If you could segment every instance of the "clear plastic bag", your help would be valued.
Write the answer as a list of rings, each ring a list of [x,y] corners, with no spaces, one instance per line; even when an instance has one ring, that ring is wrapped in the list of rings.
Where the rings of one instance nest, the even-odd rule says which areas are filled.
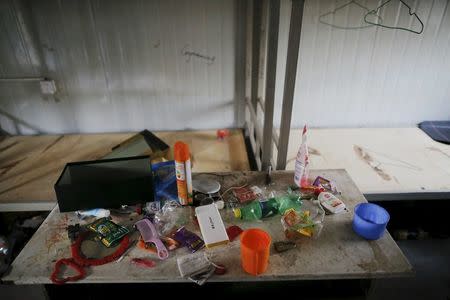
[[[281,223],[283,227],[287,240],[295,240],[303,236],[314,238],[318,238],[320,234],[323,227],[325,212],[316,199],[312,201],[303,201],[301,210],[297,211],[293,209],[286,211],[286,212],[281,219]]]
[[[182,207],[178,202],[174,201],[170,201],[165,203],[161,209],[155,213],[154,219],[154,223],[158,232],[162,236],[168,236],[179,228],[189,223],[192,218],[192,211],[190,207]]]

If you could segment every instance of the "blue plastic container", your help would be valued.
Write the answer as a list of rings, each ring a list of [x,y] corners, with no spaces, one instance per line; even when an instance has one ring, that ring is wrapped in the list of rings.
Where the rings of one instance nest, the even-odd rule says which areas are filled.
[[[378,205],[370,203],[361,203],[356,206],[354,210],[353,225],[353,230],[359,235],[369,240],[375,240],[381,238],[383,235],[387,224],[390,218],[389,213],[385,209]]]

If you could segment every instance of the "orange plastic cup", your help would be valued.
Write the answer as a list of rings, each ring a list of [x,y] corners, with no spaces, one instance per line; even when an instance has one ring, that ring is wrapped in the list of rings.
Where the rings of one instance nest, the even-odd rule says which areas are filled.
[[[270,250],[271,239],[270,235],[266,232],[260,229],[253,228],[244,231],[241,235],[241,263],[244,270],[248,273],[256,276],[265,272],[268,266]]]

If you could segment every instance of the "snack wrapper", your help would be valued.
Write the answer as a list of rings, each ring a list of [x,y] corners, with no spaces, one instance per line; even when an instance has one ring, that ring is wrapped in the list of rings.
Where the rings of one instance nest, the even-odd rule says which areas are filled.
[[[184,246],[185,246],[193,253],[200,249],[202,249],[205,245],[203,240],[198,236],[184,227],[181,227],[174,233],[173,238],[174,239],[179,243]]]
[[[129,231],[127,228],[117,224],[113,222],[107,218],[101,218],[88,225],[87,228],[92,231],[98,234],[101,241],[106,247],[110,247],[116,245],[121,241],[123,237],[129,233]]]
[[[323,218],[325,213],[321,207],[317,206],[318,207],[312,207],[312,209],[303,209],[299,211],[292,209],[287,210],[282,217],[281,221],[285,234],[286,238],[289,240],[295,240],[303,236],[313,238],[317,238],[320,234],[321,230],[323,226]]]

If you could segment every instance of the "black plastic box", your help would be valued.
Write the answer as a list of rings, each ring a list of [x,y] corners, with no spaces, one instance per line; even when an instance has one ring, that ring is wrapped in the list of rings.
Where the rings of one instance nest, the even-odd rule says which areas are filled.
[[[92,209],[95,208],[117,208],[123,205],[130,205],[141,203],[150,202],[154,200],[154,190],[153,179],[150,160],[149,156],[139,156],[134,157],[78,162],[68,163],[54,186],[60,211],[63,212]]]

